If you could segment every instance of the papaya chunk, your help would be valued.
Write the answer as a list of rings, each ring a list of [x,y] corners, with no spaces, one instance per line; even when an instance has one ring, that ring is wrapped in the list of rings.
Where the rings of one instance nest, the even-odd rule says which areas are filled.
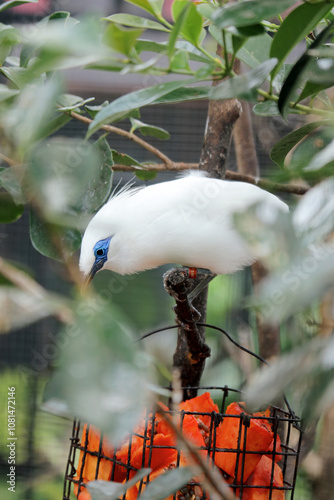
[[[240,482],[242,477],[244,483],[254,470],[261,459],[262,454],[268,451],[268,449],[273,440],[273,433],[260,419],[250,418],[250,424],[247,429],[245,453],[243,453],[244,447],[245,427],[239,417],[241,413],[246,413],[240,403],[231,403],[226,410],[226,415],[216,430],[216,448],[223,449],[227,451],[216,451],[214,457],[214,463],[230,476]],[[238,444],[240,434],[240,447],[238,451]],[[236,468],[238,470],[236,478]],[[253,453],[246,453],[248,451]]]
[[[263,419],[261,419],[264,425],[266,425],[271,432],[273,430],[271,422],[267,419],[271,416],[270,407],[268,407],[265,411],[254,413],[253,416],[266,417]],[[279,462],[282,458],[282,449],[280,436],[277,433],[276,437],[275,456],[275,462]],[[274,436],[272,442],[270,445],[268,449],[268,458],[273,459],[274,441]]]
[[[270,494],[272,500],[284,500],[284,495],[283,484],[282,472],[277,463],[282,457],[282,447],[279,435],[274,436],[271,414],[269,406],[265,411],[247,415],[244,403],[233,403],[228,406],[222,421],[216,428],[211,425],[211,416],[213,412],[219,414],[219,408],[213,401],[208,391],[199,396],[180,404],[178,408],[180,413],[173,417],[174,425],[180,429],[187,440],[195,446],[199,454],[206,460],[210,454],[215,464],[224,472],[239,498],[242,489],[242,500],[269,500]],[[178,451],[178,444],[175,430],[163,415],[158,412],[147,414],[138,424],[117,450],[104,438],[101,443],[101,433],[92,426],[85,425],[83,429],[77,473],[75,477],[74,493],[78,500],[91,500],[91,496],[85,486],[90,480],[99,479],[124,483],[134,477],[138,470],[145,468],[151,468],[149,476],[128,489],[126,493],[126,500],[136,500],[145,489],[149,483],[168,470],[193,464],[196,459],[184,450]],[[187,485],[176,493],[176,499],[204,497],[204,493],[201,485],[204,477],[200,474]],[[175,495],[170,495],[164,500],[172,500]],[[93,456],[100,451],[102,456]],[[170,411],[167,407],[162,405],[165,411]],[[210,435],[210,448],[207,448]],[[271,483],[272,470],[274,479]]]
[[[201,395],[181,403],[179,406],[180,411],[183,410],[187,412],[193,412],[210,413],[214,412],[219,413],[219,409],[217,405],[213,401],[211,397],[209,392],[206,392]],[[206,427],[210,428],[211,419],[211,415],[194,415],[195,419],[200,419]]]
[[[147,443],[145,452],[144,465],[143,462],[143,447],[136,449],[131,455],[130,463],[132,467],[138,470],[144,467],[149,467],[154,470],[161,467],[166,466],[176,461],[177,457],[177,451],[175,448],[175,439],[170,435],[158,434],[154,436],[153,441],[152,451],[150,452],[151,443],[149,439]],[[136,472],[132,470],[133,474]]]
[[[79,493],[78,500],[92,500],[91,494],[85,489],[84,489]]]
[[[245,483],[246,486],[265,486],[268,488],[255,488],[247,487],[243,488],[242,496],[242,500],[269,500],[270,496],[270,491],[269,487],[271,482],[272,468],[273,461],[264,454],[254,470]],[[285,496],[284,490],[274,489],[283,487],[283,476],[280,468],[275,462],[274,467],[274,472],[272,486],[273,486],[271,500],[284,500]],[[238,497],[238,489],[237,491],[237,499]]]
[[[97,480],[98,479],[110,481],[113,467],[112,461],[106,459],[91,455],[90,452],[98,452],[100,448],[101,433],[91,425],[88,427],[85,423],[83,430],[81,442],[81,446],[87,449],[86,451],[80,450],[79,460],[77,470],[77,475],[73,478],[79,482],[80,476],[85,483],[95,480],[97,467],[98,466]],[[114,454],[112,445],[104,438],[102,442],[101,455],[102,455],[112,458]],[[81,500],[88,500],[92,497],[83,486],[81,486],[78,498]],[[114,472],[115,480],[126,478],[125,473],[123,473],[117,464]],[[75,483],[74,490],[74,494],[78,496],[79,485]]]

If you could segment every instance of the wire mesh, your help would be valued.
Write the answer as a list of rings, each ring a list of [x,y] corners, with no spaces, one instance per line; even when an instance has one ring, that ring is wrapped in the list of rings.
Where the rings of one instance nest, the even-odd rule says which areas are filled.
[[[148,468],[152,471],[120,496],[121,500],[133,500],[140,497],[148,484],[165,471],[187,465],[184,451],[180,451],[177,441],[159,440],[155,437],[161,432],[161,425],[168,425],[169,417],[177,418],[177,426],[187,435],[188,416],[195,418],[203,438],[203,446],[197,446],[197,451],[205,460],[209,468],[216,467],[237,498],[244,500],[256,499],[255,492],[263,492],[261,498],[270,500],[293,499],[302,434],[300,419],[289,409],[285,410],[272,405],[264,412],[248,414],[241,403],[233,403],[241,408],[240,414],[234,414],[229,409],[232,405],[226,406],[232,392],[233,400],[240,391],[226,387],[196,387],[201,393],[210,391],[211,396],[219,403],[219,411],[166,411],[166,416],[161,415],[158,409],[151,409],[137,428],[133,430],[120,446],[114,448],[94,427],[74,421],[70,449],[65,478],[63,500],[88,498],[86,490],[88,469],[90,473],[90,480],[101,479],[122,483],[128,483],[140,469]],[[167,496],[168,500],[204,500],[210,497],[198,479],[194,478],[185,487],[171,495]],[[254,437],[254,431],[259,432],[264,429],[270,429],[271,445],[252,448],[251,441]],[[267,480],[256,474],[256,467],[261,461]],[[222,437],[223,428],[233,430]],[[233,432],[237,433],[233,441]]]

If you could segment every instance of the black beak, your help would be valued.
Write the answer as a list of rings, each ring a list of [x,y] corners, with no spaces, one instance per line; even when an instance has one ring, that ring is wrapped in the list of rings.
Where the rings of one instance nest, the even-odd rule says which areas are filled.
[[[102,260],[95,261],[95,262],[88,276],[85,281],[84,285],[84,289],[86,289],[88,285],[89,285],[95,275],[103,266],[105,262],[105,260],[101,259]]]

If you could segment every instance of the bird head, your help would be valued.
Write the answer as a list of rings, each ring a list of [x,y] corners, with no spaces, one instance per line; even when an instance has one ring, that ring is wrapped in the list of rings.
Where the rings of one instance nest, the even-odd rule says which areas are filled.
[[[112,236],[102,237],[104,236],[99,237],[92,229],[88,227],[85,233],[82,241],[80,258],[79,262],[79,266],[86,279],[86,285],[90,282],[98,271],[102,269],[105,264],[108,260],[109,249]]]

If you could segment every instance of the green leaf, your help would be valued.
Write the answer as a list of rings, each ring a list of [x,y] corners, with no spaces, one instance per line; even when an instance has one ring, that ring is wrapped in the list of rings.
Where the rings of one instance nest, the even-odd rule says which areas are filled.
[[[317,128],[326,124],[328,122],[324,121],[315,121],[307,124],[292,132],[288,134],[277,142],[270,152],[270,159],[280,167],[284,168],[285,159],[287,155],[295,145],[303,139],[307,135]]]
[[[256,68],[247,73],[231,78],[212,88],[210,93],[209,98],[214,100],[219,99],[227,99],[237,97],[247,100],[254,100],[256,97],[256,89],[261,86],[263,82],[275,65],[277,61],[276,59],[269,59]]]
[[[80,98],[77,99],[75,103],[63,106],[62,106],[57,110],[60,111],[64,112],[67,111],[71,111],[81,107],[88,103],[93,101],[94,99],[95,101],[95,97],[91,97],[84,100]],[[69,99],[72,97],[75,98],[78,96],[72,96],[68,94],[65,96],[69,96],[66,98]]]
[[[265,33],[264,34],[254,37],[249,38],[238,52],[238,58],[248,66],[254,69],[260,64],[269,59],[270,46],[272,42],[272,39],[269,34]],[[212,36],[220,45],[224,45],[224,42],[222,34],[222,30],[211,24],[209,31]],[[228,52],[233,54],[234,53],[231,33],[226,32],[226,47]]]
[[[286,17],[273,39],[270,51],[270,57],[275,57],[278,59],[278,63],[272,74],[273,78],[276,75],[286,58],[293,48],[300,42],[316,27],[319,22],[330,10],[334,2],[331,2],[331,5],[322,3],[323,4],[302,4],[295,9]]]
[[[215,10],[210,17],[210,18],[218,28],[225,28],[231,26],[239,27],[253,25],[260,22],[265,19],[271,19],[295,3],[295,0],[281,0],[278,2],[271,0],[249,0],[234,4],[226,5]]]
[[[208,87],[202,86],[204,87],[198,87],[180,88],[169,93],[161,97],[154,102],[154,104],[165,104],[182,102],[189,101],[197,100],[208,99],[209,95],[211,91],[211,88],[207,86]]]
[[[312,57],[309,55],[309,51],[311,51],[326,41],[327,38],[333,29],[334,25],[334,20],[325,29],[320,32],[316,39],[296,63],[291,70],[281,90],[278,103],[279,110],[283,117],[285,117],[288,111],[290,104],[290,99],[294,94],[304,76],[305,72],[312,61]]]
[[[184,16],[180,27],[180,31],[183,37],[190,42],[195,46],[198,45],[202,30],[203,20],[202,16],[199,13],[196,8],[196,5],[191,2],[187,0],[174,0],[172,6],[172,10],[173,16],[177,23],[180,16]]]
[[[22,91],[14,109],[10,109],[3,118],[3,122],[6,128],[6,134],[16,145],[18,152],[22,155],[33,148],[35,144],[45,134],[45,128],[48,124],[50,120],[54,118],[54,111],[56,102],[61,89],[60,85],[56,78],[43,85],[26,86]]]
[[[174,54],[172,56],[170,62],[170,69],[173,71],[177,71],[175,72],[182,70],[183,72],[187,72],[188,71],[190,75],[191,73],[191,69],[189,65],[189,56],[187,51],[181,50],[176,50]],[[199,77],[197,73],[196,75],[198,77]]]
[[[18,89],[23,89],[29,83],[37,77],[37,73],[27,69],[28,68],[12,67],[1,67],[0,69],[1,73],[7,77]]]
[[[126,316],[116,306],[113,301],[113,293],[106,288],[103,297],[92,296],[81,300],[76,304],[74,322],[63,331],[63,337],[66,341],[66,348],[62,350],[58,368],[47,389],[46,399],[54,398],[66,402],[72,414],[78,416],[82,422],[90,422],[101,430],[116,447],[128,432],[129,433],[138,422],[150,404],[149,382],[153,384],[148,377],[150,360],[146,354],[140,351],[139,344],[134,341],[134,336],[128,324]]]
[[[82,105],[86,102],[90,102],[94,98],[88,98],[87,100],[83,101],[81,97],[69,94],[63,94],[58,97],[57,102],[57,106],[61,106],[63,108],[58,108],[54,111],[53,115],[45,126],[44,126],[42,134],[40,135],[40,139],[44,139],[54,133],[58,130],[66,125],[72,118],[70,115],[65,113],[61,114],[58,112],[61,110],[71,110],[76,108]]]
[[[6,25],[2,23],[0,23],[0,46],[2,47],[6,46],[11,47],[21,42],[21,35],[18,29],[10,25]]]
[[[175,45],[178,38],[181,32],[183,24],[184,24],[187,13],[190,8],[190,2],[186,1],[181,12],[180,11],[177,17],[168,41],[168,53],[169,57],[171,57],[175,49]]]
[[[306,76],[307,80],[327,87],[325,87],[326,89],[334,84],[334,60],[327,58],[320,59],[314,58],[307,69]]]
[[[142,135],[147,136],[147,135],[161,139],[169,139],[170,135],[168,131],[162,128],[155,126],[146,124],[139,120],[131,117],[130,119],[132,127],[131,128],[131,132],[137,130],[138,128]]]
[[[326,89],[331,86],[331,84],[323,83],[315,83],[312,81],[307,81],[301,93],[298,98],[297,103],[298,103],[311,96],[313,96],[312,97],[317,95],[322,91]]]
[[[163,1],[165,0],[126,0],[127,2],[137,6],[138,7],[148,12],[158,19],[162,17],[161,13],[162,11]]]
[[[111,58],[101,60],[90,64],[85,64],[84,69],[90,69],[103,71],[120,72],[126,67],[126,63],[124,62],[120,62],[117,60],[110,57]]]
[[[81,241],[81,235],[79,231],[74,229],[65,229],[45,222],[31,209],[30,216],[30,237],[33,247],[40,253],[45,256],[58,261],[62,261],[62,256],[58,248],[54,243],[54,239],[57,239],[59,243],[66,253],[72,253],[79,248]]]
[[[147,181],[155,179],[157,175],[157,171],[151,170],[147,170],[143,169],[143,170],[136,169],[135,174],[137,178],[143,181]]]
[[[201,66],[197,71],[196,69],[195,76],[196,78],[204,80],[210,80],[215,69],[215,65],[212,63],[208,64],[205,64]]]
[[[0,5],[0,12],[2,12],[7,9],[20,5],[30,3],[38,3],[38,0],[10,0],[6,2],[5,2]]]
[[[127,94],[117,99],[112,102],[98,113],[93,121],[90,125],[88,131],[88,138],[102,126],[102,125],[115,122],[121,118],[130,111],[155,102],[161,97],[177,89],[194,82],[194,79],[190,80],[181,80],[172,82],[168,82],[160,84]]]
[[[124,153],[120,153],[113,149],[111,149],[112,156],[113,162],[114,164],[118,164],[128,166],[133,166],[142,167],[142,164],[138,162],[133,158],[131,156],[127,155]]]
[[[23,44],[22,47],[20,54],[20,67],[25,68],[27,68],[30,60],[36,54],[37,50],[38,49],[27,44]]]
[[[94,213],[106,200],[110,193],[112,172],[110,168],[111,160],[110,149],[108,159],[108,146],[104,138],[94,144],[78,140],[61,138],[54,138],[45,143],[41,143],[32,153],[26,178],[27,188],[37,199],[39,205],[43,210],[45,217],[50,221],[60,224],[64,223],[67,214],[76,216],[79,224],[80,220],[78,215]]]
[[[65,126],[68,122],[72,120],[71,116],[67,114],[57,114],[55,113],[54,117],[49,120],[45,125],[39,136],[40,141],[41,140],[46,138],[53,134],[57,131]]]
[[[91,493],[93,500],[118,500],[123,497],[130,488],[139,482],[150,474],[151,469],[144,469],[137,471],[135,476],[130,479],[122,484],[120,483],[100,480],[90,481],[87,486],[88,491]]]
[[[22,190],[22,185],[26,170],[26,167],[21,165],[16,165],[9,168],[6,168],[0,171],[0,185],[6,189],[14,200],[17,205],[23,204],[27,201],[25,196]]]
[[[94,144],[94,148],[98,154],[98,162],[94,168],[94,174],[90,182],[87,186],[80,204],[80,209],[81,213],[95,213],[108,199],[111,193],[112,187],[112,180],[113,176],[112,167],[114,163],[111,149],[105,137],[101,136]]]
[[[319,133],[305,140],[297,147],[292,156],[291,161],[291,169],[300,168],[305,172],[315,173],[323,169],[328,166],[330,167],[329,172],[332,173],[334,164],[334,142],[328,135],[328,131],[320,130]]]
[[[253,110],[254,113],[259,116],[274,116],[279,115],[279,111],[277,106],[277,102],[271,101],[267,101],[261,102],[254,105]]]
[[[102,19],[103,20],[108,21],[126,26],[144,29],[149,29],[162,31],[167,32],[171,30],[158,22],[137,16],[123,13],[118,14],[114,14]]]
[[[180,489],[187,484],[191,480],[194,475],[194,469],[190,467],[181,467],[173,470],[168,471],[158,477],[153,481],[150,482],[140,496],[141,500],[163,500],[167,497]]]
[[[0,192],[0,223],[9,223],[13,222],[17,220],[22,216],[24,209],[24,205],[17,205],[9,193],[2,191],[4,192]]]
[[[107,106],[109,103],[110,102],[106,100],[105,102],[100,105],[94,106],[85,106],[85,108],[90,115],[90,116],[94,118],[99,111],[103,108]]]
[[[161,54],[167,54],[168,50],[168,46],[169,42],[165,42],[161,43],[155,42],[148,40],[138,40],[135,47],[137,53],[146,52],[155,52]],[[175,42],[175,50],[184,50],[188,52],[190,59],[200,62],[207,63],[212,61],[206,57],[196,48],[189,42],[185,40],[180,40]]]
[[[132,50],[139,36],[142,34],[143,30],[135,29],[126,29],[114,23],[108,25],[104,33],[103,38],[104,43],[110,47],[114,51],[119,53],[124,54],[130,57],[132,53]]]
[[[30,47],[36,51],[36,56],[30,61],[29,70],[35,74],[42,74],[48,72],[91,64],[110,57],[112,51],[103,43],[101,35],[101,23],[96,21],[95,17],[87,17],[80,23],[72,18],[54,20],[39,24],[38,29],[27,33],[25,37],[26,45]]]
[[[252,25],[239,27],[237,28],[233,26],[234,27],[227,28],[227,31],[231,33],[233,35],[235,35],[239,37],[248,38],[256,36],[262,35],[266,32],[264,27],[260,24],[256,24]]]
[[[232,41],[233,53],[235,56],[244,44],[245,44],[246,40],[244,37],[242,37],[232,34]]]
[[[154,75],[159,74],[159,69],[157,65],[157,63],[161,58],[160,54],[152,57],[145,61],[139,63],[133,64],[131,61],[129,64],[125,64],[123,69],[122,70],[122,75],[126,74],[130,72],[139,73],[153,74]]]
[[[10,89],[5,85],[4,84],[0,84],[0,102],[4,101],[18,94],[19,92],[19,90],[14,89]]]
[[[139,54],[143,52],[152,52],[162,54],[166,54],[168,50],[168,48],[167,43],[160,43],[155,41],[149,40],[139,39],[141,40],[137,40],[137,42],[135,46],[136,52]]]

